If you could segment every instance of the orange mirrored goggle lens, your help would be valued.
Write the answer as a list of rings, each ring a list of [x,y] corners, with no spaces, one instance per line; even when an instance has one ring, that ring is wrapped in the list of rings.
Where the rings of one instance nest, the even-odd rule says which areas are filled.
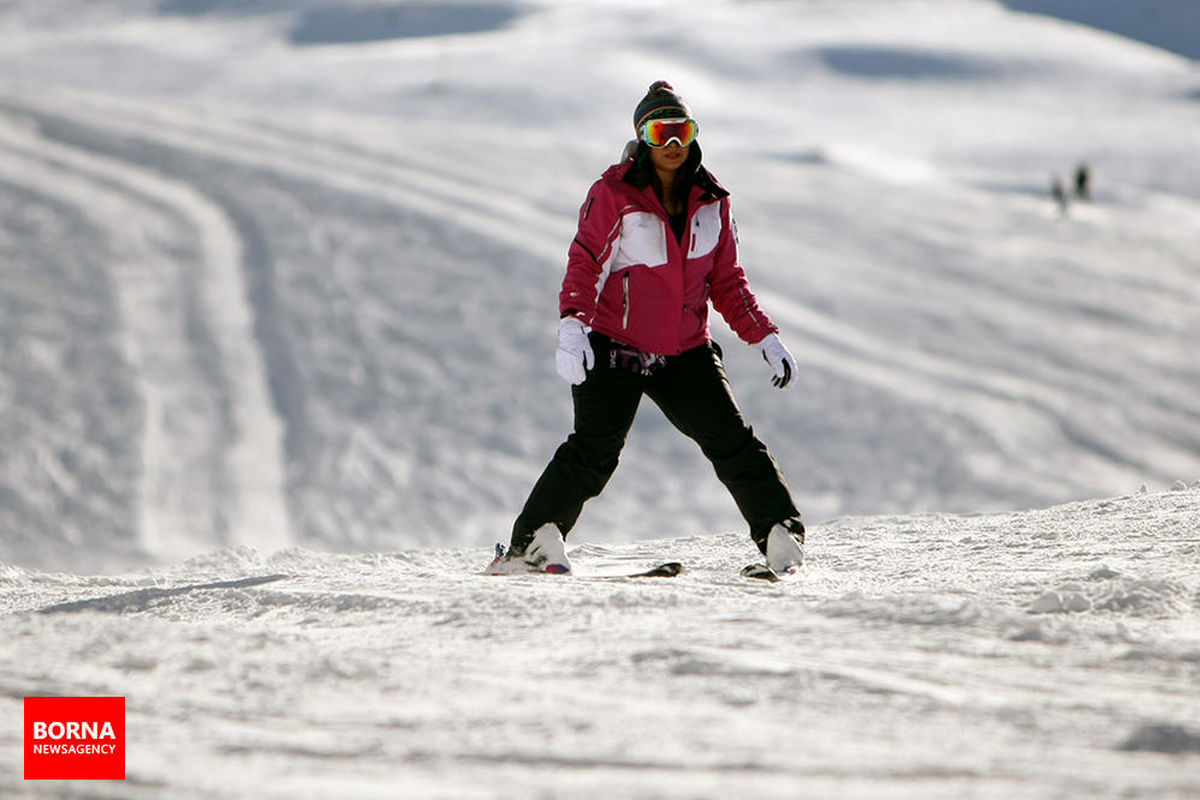
[[[696,139],[699,129],[695,119],[654,119],[646,122],[642,125],[640,132],[641,139],[650,146],[656,148],[664,147],[672,141],[676,141],[682,148],[689,145]]]

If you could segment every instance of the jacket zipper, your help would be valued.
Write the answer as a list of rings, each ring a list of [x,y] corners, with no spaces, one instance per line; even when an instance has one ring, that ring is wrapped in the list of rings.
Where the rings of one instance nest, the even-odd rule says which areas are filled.
[[[630,291],[629,287],[630,281],[630,275],[628,271],[623,275],[623,285],[624,305],[622,323],[622,329],[627,329],[628,325],[630,309]]]

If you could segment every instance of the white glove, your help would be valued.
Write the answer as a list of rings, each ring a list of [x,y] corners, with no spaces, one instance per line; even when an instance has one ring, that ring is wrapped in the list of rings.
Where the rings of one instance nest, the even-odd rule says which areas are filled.
[[[558,344],[556,352],[556,366],[558,374],[571,385],[581,385],[586,379],[586,370],[593,368],[595,357],[588,338],[589,329],[576,317],[569,316],[561,319],[558,336]]]
[[[771,333],[760,342],[763,357],[775,372],[772,382],[778,388],[786,388],[790,383],[797,370],[796,362],[793,356],[776,333]]]

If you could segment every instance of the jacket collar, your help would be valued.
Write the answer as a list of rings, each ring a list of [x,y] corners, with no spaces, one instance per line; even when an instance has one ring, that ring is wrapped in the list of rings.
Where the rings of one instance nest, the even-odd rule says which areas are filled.
[[[693,183],[692,197],[696,198],[698,189],[700,202],[710,202],[726,198],[730,193],[701,165],[697,169]],[[631,176],[635,160],[629,159],[622,163],[612,165],[603,175],[604,179],[630,193],[641,196],[642,191],[632,183]]]

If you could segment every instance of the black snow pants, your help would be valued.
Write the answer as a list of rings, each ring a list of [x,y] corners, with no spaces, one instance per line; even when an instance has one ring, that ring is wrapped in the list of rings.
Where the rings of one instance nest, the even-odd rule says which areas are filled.
[[[574,430],[557,450],[535,485],[513,527],[511,544],[513,551],[522,552],[537,529],[552,521],[566,535],[576,523],[585,502],[601,493],[614,471],[643,394],[651,398],[675,427],[695,441],[712,464],[720,481],[726,486],[750,528],[751,536],[760,548],[773,524],[799,515],[777,464],[742,416],[732,393],[716,343],[710,342],[666,359],[666,363],[647,376],[610,364],[611,339],[594,331],[589,338],[597,359],[585,382],[572,388],[574,407]]]

